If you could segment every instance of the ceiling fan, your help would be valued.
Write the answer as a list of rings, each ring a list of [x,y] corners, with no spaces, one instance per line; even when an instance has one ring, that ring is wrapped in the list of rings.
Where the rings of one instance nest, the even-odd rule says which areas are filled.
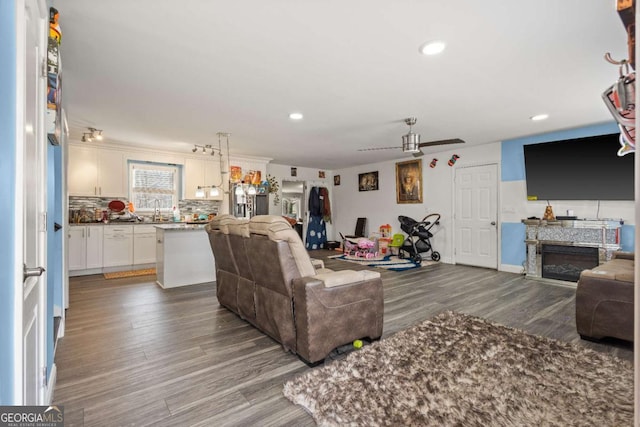
[[[425,154],[421,151],[421,147],[463,143],[466,141],[458,138],[425,142],[420,142],[420,134],[412,133],[412,127],[417,122],[417,118],[411,117],[404,120],[409,127],[409,132],[405,135],[402,136],[402,146],[390,147],[383,147],[359,149],[357,151],[368,151],[403,148],[402,149],[404,153],[412,153],[416,158]]]

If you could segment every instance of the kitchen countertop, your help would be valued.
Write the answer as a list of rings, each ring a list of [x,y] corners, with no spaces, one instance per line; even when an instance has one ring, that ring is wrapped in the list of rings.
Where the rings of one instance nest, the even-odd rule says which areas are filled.
[[[182,231],[199,230],[203,230],[207,224],[202,224],[180,223],[176,223],[174,224],[156,224],[155,227],[166,231]]]
[[[73,223],[69,223],[70,226],[87,226],[110,225],[118,225],[116,226],[125,225],[170,225],[207,225],[210,221],[206,220],[204,221],[176,222],[170,221],[155,222],[123,221],[110,221],[106,223],[102,222],[89,222]]]

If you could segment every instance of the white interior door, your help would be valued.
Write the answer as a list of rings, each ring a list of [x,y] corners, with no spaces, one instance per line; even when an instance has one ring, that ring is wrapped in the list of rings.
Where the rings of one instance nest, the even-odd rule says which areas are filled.
[[[46,279],[45,275],[46,261],[45,181],[46,173],[46,138],[44,124],[46,81],[41,70],[46,52],[46,7],[43,1],[33,0],[18,0],[18,15],[24,10],[24,17],[18,16],[17,129],[16,194],[16,215],[21,225],[21,243],[16,247],[17,253],[22,252],[22,270],[18,276],[23,276],[21,291],[22,302],[21,313],[21,329],[22,345],[16,349],[16,361],[20,361],[22,376],[19,387],[23,405],[44,404],[46,373],[46,335],[45,309]]]
[[[455,259],[456,263],[497,269],[497,164],[457,168],[455,175],[455,235],[456,245]]]

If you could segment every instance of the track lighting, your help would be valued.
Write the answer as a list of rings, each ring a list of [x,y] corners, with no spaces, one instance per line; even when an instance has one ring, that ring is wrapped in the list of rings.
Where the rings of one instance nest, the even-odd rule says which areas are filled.
[[[82,142],[92,142],[95,138],[95,140],[102,141],[103,139],[102,130],[91,127],[88,127],[89,132],[87,132],[83,133],[83,135],[81,139]]]
[[[217,151],[221,154],[223,153],[222,152],[220,148],[213,147],[213,146],[209,144],[205,145],[202,145],[194,144],[192,151],[194,153],[201,149],[202,154],[207,154],[208,150],[213,157]]]

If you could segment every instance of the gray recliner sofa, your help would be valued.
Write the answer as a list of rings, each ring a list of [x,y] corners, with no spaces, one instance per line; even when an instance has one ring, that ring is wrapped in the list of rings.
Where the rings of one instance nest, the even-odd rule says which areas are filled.
[[[214,218],[206,227],[216,262],[217,284],[217,297],[221,304],[282,344],[285,350],[295,353],[305,362],[311,364],[324,360],[333,349],[361,338],[378,339],[382,335],[383,321],[383,290],[379,272],[366,270],[362,271],[345,270],[333,271],[324,268],[321,262],[312,262],[298,234],[284,218],[278,216],[260,215],[248,220],[237,219],[229,214]]]

